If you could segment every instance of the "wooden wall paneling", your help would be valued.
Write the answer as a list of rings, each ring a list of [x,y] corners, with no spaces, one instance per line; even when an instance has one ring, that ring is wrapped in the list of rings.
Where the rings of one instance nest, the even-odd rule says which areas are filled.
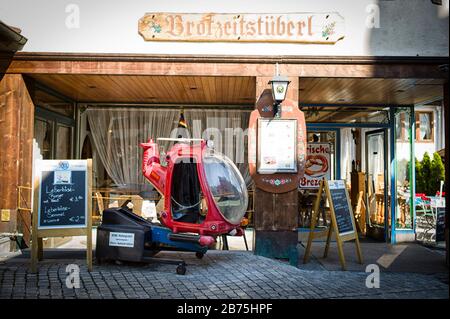
[[[198,89],[195,81],[195,77],[190,76],[188,77],[183,77],[185,78],[187,83],[186,86],[186,90],[189,92],[188,95],[190,99],[188,100],[191,101],[201,100],[200,94],[201,90]]]
[[[364,78],[300,78],[300,103],[307,104],[307,103],[316,104],[355,104],[359,105],[370,104],[385,104],[408,105],[426,102],[435,99],[442,98],[442,86],[443,80],[439,79],[414,79]]]
[[[298,191],[294,190],[286,193],[275,194],[274,199],[274,229],[278,230],[297,231],[298,225]]]
[[[211,103],[212,99],[213,101],[213,95],[210,93],[212,93],[209,88],[210,83],[207,77],[200,77],[202,78],[198,78],[200,86],[202,89],[206,103]]]
[[[190,88],[195,88],[195,81],[194,83],[192,77],[184,76],[182,77],[178,77],[179,79],[180,86],[183,87],[184,91],[185,91],[184,96],[184,98],[188,101],[196,100],[196,96],[197,90]]]
[[[192,95],[195,100],[204,101],[205,101],[205,98],[204,89],[202,86],[201,80],[199,78],[195,77],[189,77],[190,79],[189,89]]]
[[[224,103],[225,99],[225,93],[223,87],[223,82],[225,81],[215,81],[215,89],[217,93],[217,100],[220,104]]]
[[[201,89],[204,95],[204,101],[206,101],[206,104],[211,104],[213,100],[214,101],[217,101],[217,97],[215,89],[215,77],[200,77],[198,82],[201,83],[199,88]],[[234,97],[230,96],[230,100]]]
[[[276,194],[266,192],[256,187],[255,194],[255,229],[259,231],[296,231],[298,227],[298,207],[296,203],[297,199],[297,191],[291,191],[286,193]]]
[[[19,232],[23,233],[25,242],[29,244],[31,224],[31,216],[29,211],[18,211],[18,186],[22,186],[31,187],[32,142],[34,134],[34,106],[22,75],[13,75],[7,74],[0,83],[0,101],[4,101],[4,105],[1,107],[0,112],[3,113],[0,117],[4,119],[0,126],[0,135],[2,138],[2,147],[4,151],[0,152],[0,197],[0,209],[9,209],[11,212],[11,220],[8,222],[0,222],[0,232]],[[31,205],[31,192],[24,192],[24,201]]]
[[[182,99],[189,101],[195,100],[194,99],[191,90],[189,86],[187,77],[176,77],[175,82],[178,87],[182,90]]]
[[[178,98],[181,102],[182,100],[191,101],[191,97],[190,99],[188,92],[189,90],[184,84],[183,86],[182,78],[184,77],[175,77],[171,78],[168,78],[164,79],[168,82],[172,82],[170,84],[177,93],[178,97]]]
[[[190,96],[189,87],[183,83],[184,77],[180,76],[178,76],[174,78],[174,80],[175,84],[180,88],[181,92],[181,99],[184,100],[188,101],[192,101],[192,99]]]
[[[20,123],[17,111],[20,106],[18,102],[18,93],[20,75],[5,75],[0,84],[0,101],[3,102],[0,110],[2,122],[0,126],[0,134],[2,141],[2,152],[0,152],[0,208],[15,210],[17,203],[17,185],[19,150],[19,128]],[[12,231],[10,222],[7,224],[0,222],[0,231],[8,232]]]
[[[258,188],[255,188],[255,205],[254,209],[255,211],[254,220],[254,224],[255,230],[275,230],[274,215],[274,198],[273,194],[264,191]]]
[[[132,80],[132,84],[122,89],[127,90],[134,96],[141,94],[147,97],[151,97],[152,95],[151,88],[148,87],[145,81],[136,81],[132,78],[129,79]],[[118,85],[120,85],[119,82]]]
[[[23,78],[19,79],[21,88],[20,92],[20,110],[19,108],[20,124],[19,173],[19,178],[18,185],[32,188],[32,161],[33,153],[34,123],[34,105]],[[18,228],[19,232],[23,233],[25,243],[29,245],[31,237],[31,212],[26,210],[19,210],[18,213],[19,220],[18,221]],[[30,206],[27,207],[31,208],[31,191],[27,192],[25,191],[22,195],[25,202]]]
[[[233,100],[235,100],[239,94],[239,89],[240,89],[237,82],[239,78],[233,77],[230,82],[230,89],[228,93],[230,95],[231,95]]]
[[[178,87],[173,83],[175,81],[168,81],[166,77],[161,76],[157,76],[157,81],[155,81],[156,86],[157,84],[157,89],[156,96],[158,99],[158,93],[161,93],[160,98],[164,101],[170,99],[171,96],[175,97],[176,100],[181,100],[182,98],[182,94],[180,88]]]
[[[216,82],[219,82],[220,80],[220,78],[216,77],[208,77],[209,82],[209,86],[210,94],[212,95],[213,99],[213,101],[219,101],[219,93],[216,89]],[[240,79],[239,77],[238,80]]]
[[[225,92],[226,95],[225,96],[232,94],[234,87],[233,88],[233,83],[232,78],[228,78],[227,81],[227,86],[226,86],[227,88]]]

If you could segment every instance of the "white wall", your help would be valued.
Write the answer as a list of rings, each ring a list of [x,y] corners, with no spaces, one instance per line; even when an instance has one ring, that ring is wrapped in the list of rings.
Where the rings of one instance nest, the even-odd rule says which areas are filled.
[[[448,0],[443,0],[444,6],[435,6],[428,0],[313,0],[280,0],[276,1],[260,0],[200,0],[196,1],[176,0],[155,1],[145,0],[122,1],[104,0],[0,0],[0,19],[23,30],[22,34],[29,39],[23,51],[52,52],[174,54],[284,55],[342,55],[361,56],[365,55],[382,56],[448,56]],[[147,12],[165,12],[174,12],[257,13],[278,12],[282,13],[295,12],[337,12],[344,17],[346,25],[346,37],[334,45],[247,43],[189,43],[145,42],[139,34],[137,28],[138,20]],[[64,12],[68,4],[76,4],[80,11],[80,28],[68,29],[65,22],[69,13]],[[379,8],[380,16],[380,28],[368,28],[366,22],[369,15],[368,11]]]
[[[441,106],[416,106],[415,111],[433,111],[433,124],[434,122],[433,131],[433,142],[415,142],[414,147],[415,152],[415,156],[419,161],[422,160],[424,153],[427,152],[432,157],[433,153],[445,147],[445,133],[443,117],[442,108]],[[409,161],[409,143],[396,143],[397,151],[397,160],[408,159]]]

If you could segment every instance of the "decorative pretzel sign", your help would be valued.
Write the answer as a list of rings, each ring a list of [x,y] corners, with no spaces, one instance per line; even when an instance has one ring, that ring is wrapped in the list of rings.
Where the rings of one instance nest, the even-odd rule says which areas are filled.
[[[300,188],[318,188],[321,180],[326,179],[328,180],[331,179],[331,164],[330,160],[331,150],[332,145],[329,143],[308,143],[306,160],[305,169],[305,174],[301,179],[299,184]]]

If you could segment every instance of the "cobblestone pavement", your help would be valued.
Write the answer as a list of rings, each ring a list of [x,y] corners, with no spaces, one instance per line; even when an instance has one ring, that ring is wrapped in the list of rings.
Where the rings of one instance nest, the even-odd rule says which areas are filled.
[[[84,260],[62,260],[50,259],[41,261],[38,274],[29,273],[27,260],[23,258],[15,258],[0,262],[0,298],[135,298],[211,298],[215,299],[286,298],[386,298],[449,298],[448,276],[427,275],[412,273],[380,273],[380,288],[367,289],[365,283],[368,274],[363,272],[352,272],[317,270],[305,270],[293,267],[283,262],[253,255],[251,252],[209,251],[201,261],[190,253],[159,253],[161,257],[183,258],[187,264],[187,272],[184,276],[175,274],[175,266],[159,264],[119,265],[113,264],[95,265],[92,273],[87,271]],[[80,289],[70,289],[66,287],[66,266],[72,263],[80,264]]]

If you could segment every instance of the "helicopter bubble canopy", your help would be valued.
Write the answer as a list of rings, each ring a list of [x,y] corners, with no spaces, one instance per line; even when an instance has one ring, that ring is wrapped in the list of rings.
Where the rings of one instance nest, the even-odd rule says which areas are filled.
[[[180,141],[174,144],[166,154],[167,165],[162,165],[160,161],[160,154],[157,143],[150,139],[147,143],[140,143],[144,150],[142,160],[142,171],[146,179],[166,198],[171,200],[164,200],[162,209],[159,218],[162,224],[177,233],[196,233],[202,235],[216,236],[233,233],[242,234],[242,229],[239,227],[247,209],[248,197],[246,185],[239,171],[232,161],[225,156],[215,151],[211,144],[203,140],[194,140],[200,143],[191,143],[192,139]]]
[[[230,159],[224,155],[217,152],[205,152],[203,155],[204,170],[211,194],[218,209],[222,216],[231,224],[239,224],[246,212],[248,203],[248,197],[246,185],[244,180],[238,169]]]

